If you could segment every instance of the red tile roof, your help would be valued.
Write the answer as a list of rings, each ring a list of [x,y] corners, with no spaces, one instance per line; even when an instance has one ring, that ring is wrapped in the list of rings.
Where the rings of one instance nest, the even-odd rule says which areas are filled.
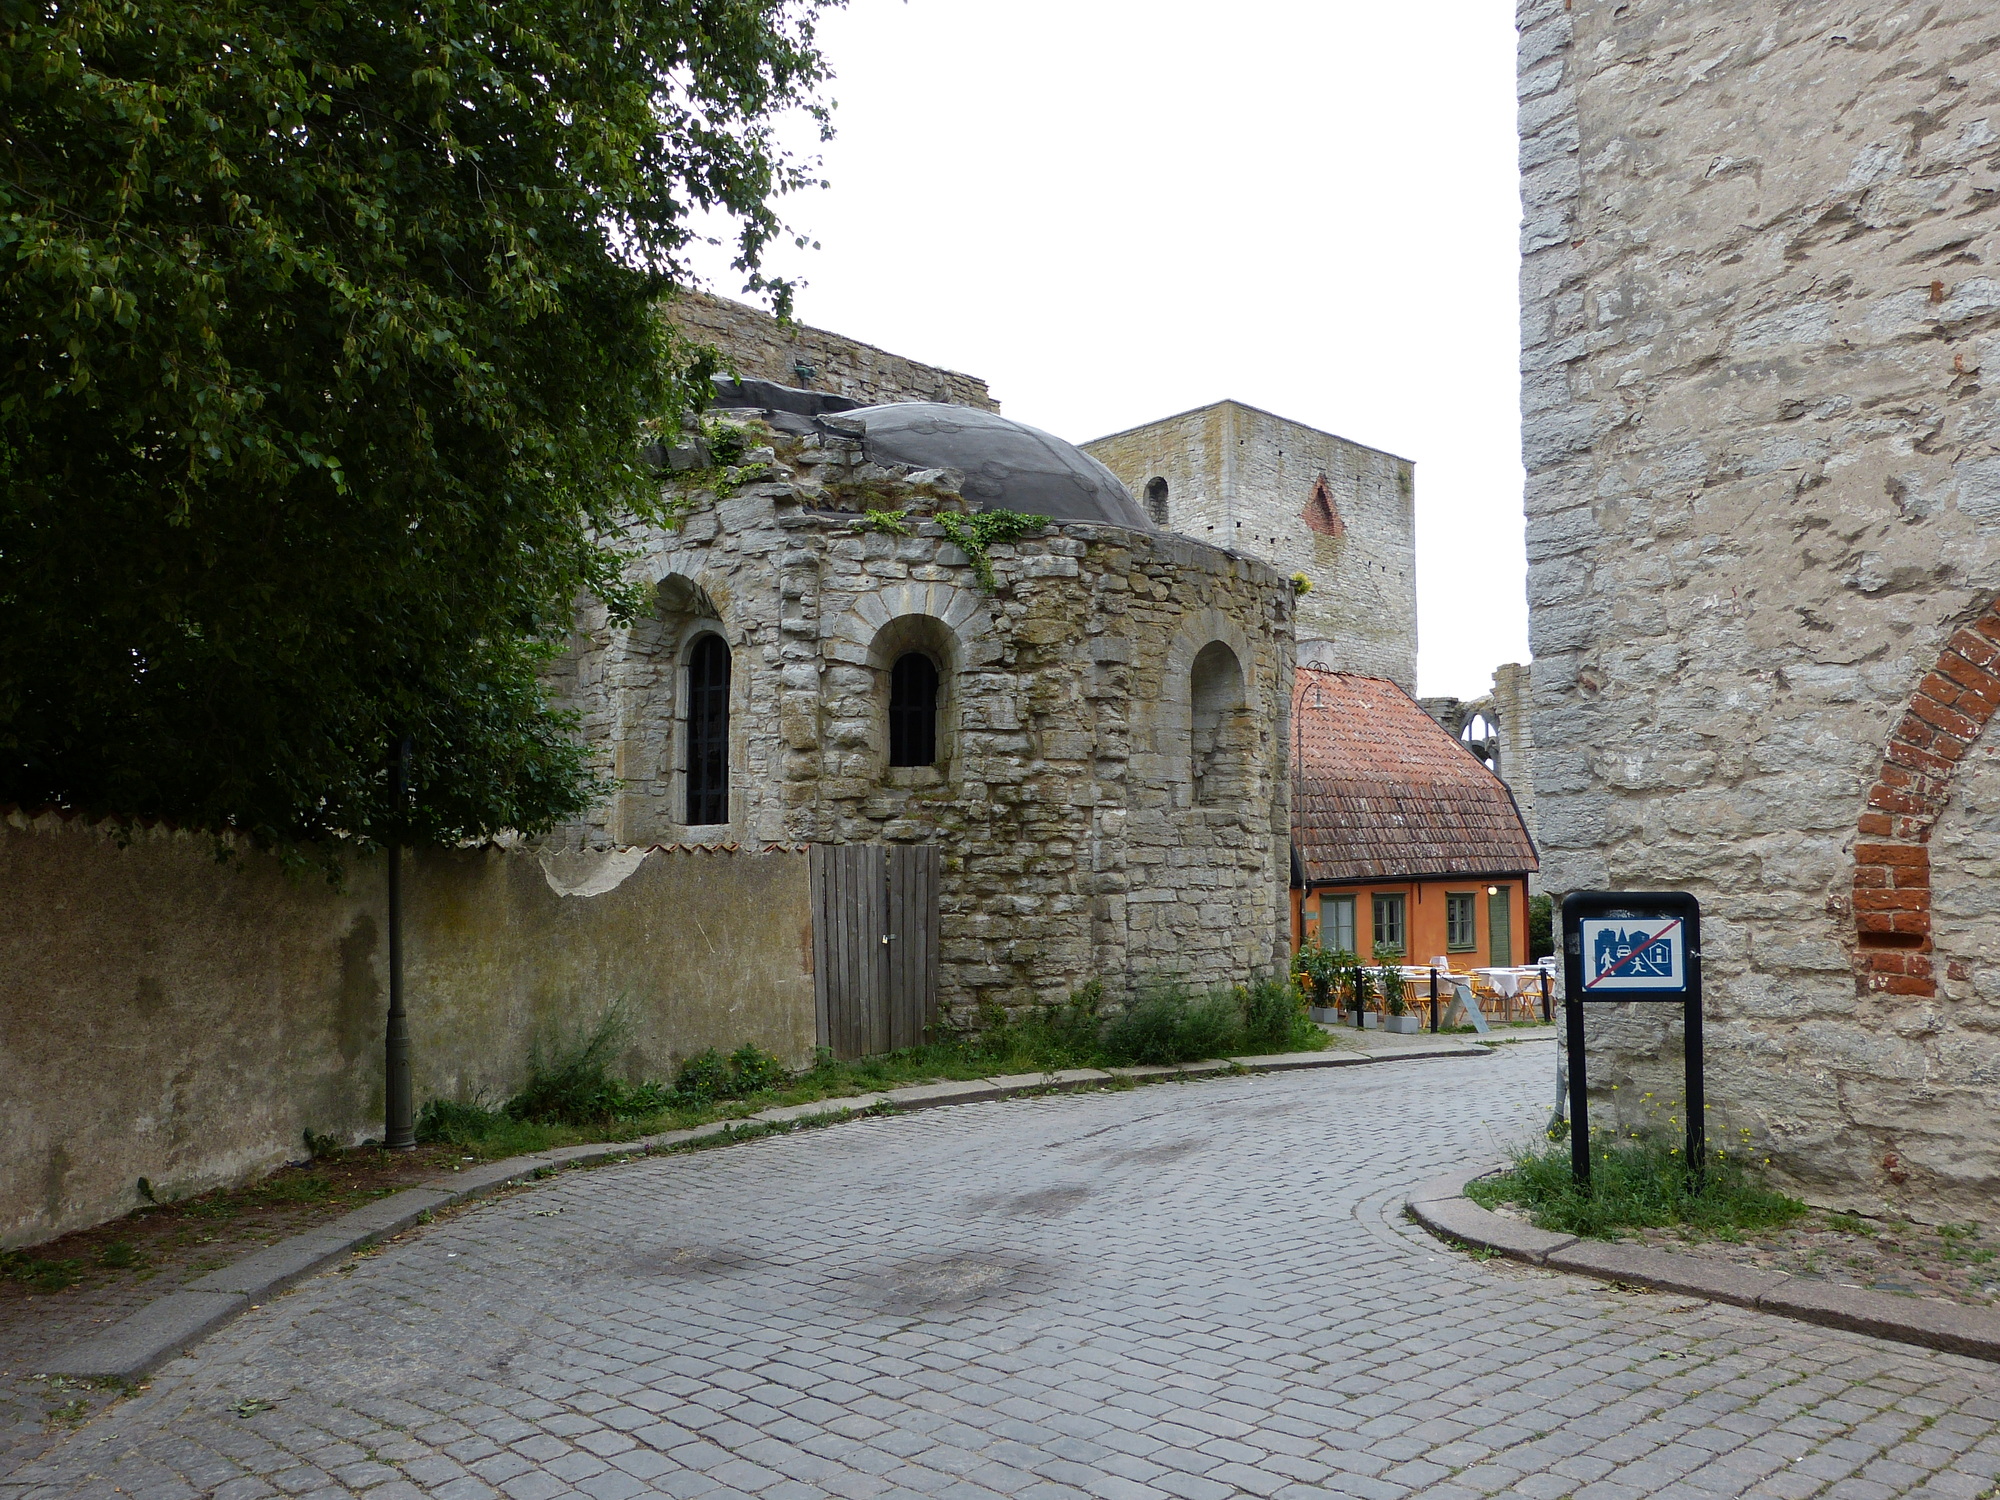
[[[1449,875],[1497,875],[1538,869],[1536,853],[1511,795],[1502,781],[1392,681],[1304,666],[1296,674],[1293,711],[1295,743],[1293,838],[1307,883]]]

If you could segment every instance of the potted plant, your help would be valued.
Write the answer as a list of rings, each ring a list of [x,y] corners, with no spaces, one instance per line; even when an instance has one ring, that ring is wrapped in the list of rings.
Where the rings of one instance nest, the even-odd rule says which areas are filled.
[[[1294,962],[1295,970],[1309,986],[1309,1009],[1312,1020],[1322,1024],[1337,1024],[1341,1018],[1334,990],[1343,973],[1354,961],[1354,956],[1342,950],[1328,950],[1316,943],[1302,947]]]
[[[1406,999],[1407,990],[1406,981],[1398,968],[1391,964],[1380,969],[1379,978],[1387,1014],[1383,1023],[1384,1029],[1395,1034],[1415,1034],[1421,1030],[1420,1018],[1412,1013]]]

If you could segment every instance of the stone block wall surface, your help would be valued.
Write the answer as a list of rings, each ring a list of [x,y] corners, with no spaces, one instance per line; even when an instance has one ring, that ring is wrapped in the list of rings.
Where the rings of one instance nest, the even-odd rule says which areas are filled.
[[[352,859],[339,890],[315,873],[288,873],[276,858],[244,849],[220,864],[208,836],[155,828],[120,837],[79,820],[14,813],[0,819],[0,879],[12,918],[0,932],[0,1247],[35,1242],[139,1207],[138,1178],[173,1198],[245,1181],[302,1156],[307,1130],[349,1143],[381,1135],[387,978],[384,860]],[[628,1024],[617,1067],[631,1078],[672,1078],[676,1063],[711,1046],[727,1051],[752,1040],[796,1068],[811,1063],[815,1034],[807,854],[803,851],[481,849],[410,854],[405,877],[406,981],[416,1099],[502,1100],[522,1087],[533,1042],[590,1027],[619,1004]]]
[[[2000,34],[1990,8],[1964,0],[1906,8],[1752,0],[1528,0],[1518,7],[1522,197],[1522,397],[1531,609],[1535,803],[1546,889],[1685,887],[1704,901],[1712,1132],[1768,1157],[1777,1176],[1822,1203],[1988,1221],[2000,1184],[2000,957],[1993,899],[1997,595],[2000,579],[2000,315]],[[1631,1124],[1640,1096],[1677,1094],[1678,1041],[1663,1011],[1592,1009],[1592,1077]]]
[[[1153,480],[1166,481],[1167,527],[1185,536],[1264,560],[1282,574],[1303,573],[1313,584],[1297,605],[1298,657],[1308,664],[1388,678],[1414,694],[1416,682],[1417,622],[1415,589],[1414,466],[1411,462],[1238,402],[1225,401],[1083,444],[1143,501]]]
[[[1056,1001],[1096,978],[1114,1001],[1147,976],[1231,984],[1283,964],[1288,948],[1288,723],[1292,665],[1292,587],[1268,565],[1175,536],[1068,522],[989,549],[992,591],[929,514],[963,509],[954,471],[882,469],[839,436],[799,440],[758,426],[743,483],[692,474],[676,487],[685,516],[639,539],[633,577],[656,590],[656,614],[624,629],[586,611],[557,689],[583,713],[586,736],[625,787],[566,835],[575,847],[717,838],[760,843],[935,843],[943,854],[941,1003],[947,1010]],[[685,689],[690,643],[707,631],[723,635],[731,651],[730,824],[687,826]],[[908,650],[925,652],[940,669],[939,754],[934,766],[890,766],[886,730],[890,668]],[[865,519],[864,509],[902,513],[901,534]],[[1220,643],[1205,659],[1207,697],[1195,704],[1196,656]]]
[[[723,373],[848,396],[869,404],[908,401],[941,402],[998,411],[999,405],[980,378],[921,363],[848,337],[800,323],[782,323],[764,310],[698,292],[681,292],[666,307],[666,316],[678,329],[721,353]]]

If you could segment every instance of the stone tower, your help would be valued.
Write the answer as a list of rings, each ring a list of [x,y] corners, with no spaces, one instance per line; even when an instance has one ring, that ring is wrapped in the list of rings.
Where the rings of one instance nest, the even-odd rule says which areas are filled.
[[[1414,695],[1416,683],[1417,631],[1414,565],[1414,466],[1411,462],[1230,399],[1080,445],[1119,477],[1161,525],[1195,540],[1260,559],[1311,584],[1297,605],[1299,663],[1391,679]]]
[[[1537,807],[1547,888],[1685,888],[1703,900],[1712,1134],[1746,1128],[1783,1177],[1822,1203],[1957,1218],[1987,1215],[2000,1184],[2000,1126],[1991,1107],[2000,1051],[2000,743],[1990,726],[2000,695],[2000,406],[1984,381],[2000,355],[2000,94],[1991,7],[1964,0],[1913,8],[1765,0],[1527,0],[1518,9],[1523,238],[1522,368]],[[1662,1007],[1592,1015],[1593,1074],[1624,1101],[1678,1092],[1678,1045]]]

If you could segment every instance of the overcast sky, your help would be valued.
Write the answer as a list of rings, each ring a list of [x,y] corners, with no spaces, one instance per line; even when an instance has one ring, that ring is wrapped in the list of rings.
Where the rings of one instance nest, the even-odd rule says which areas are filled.
[[[1348,0],[1005,0],[855,0],[823,22],[839,135],[824,154],[831,188],[786,200],[787,216],[822,248],[777,256],[775,267],[808,281],[796,305],[801,320],[986,379],[1007,414],[1078,442],[1229,396],[1416,461],[1422,693],[1471,697],[1487,691],[1496,664],[1527,660],[1517,415],[1517,258],[1512,7],[1493,0],[1386,5]],[[725,274],[712,289],[738,294]]]

